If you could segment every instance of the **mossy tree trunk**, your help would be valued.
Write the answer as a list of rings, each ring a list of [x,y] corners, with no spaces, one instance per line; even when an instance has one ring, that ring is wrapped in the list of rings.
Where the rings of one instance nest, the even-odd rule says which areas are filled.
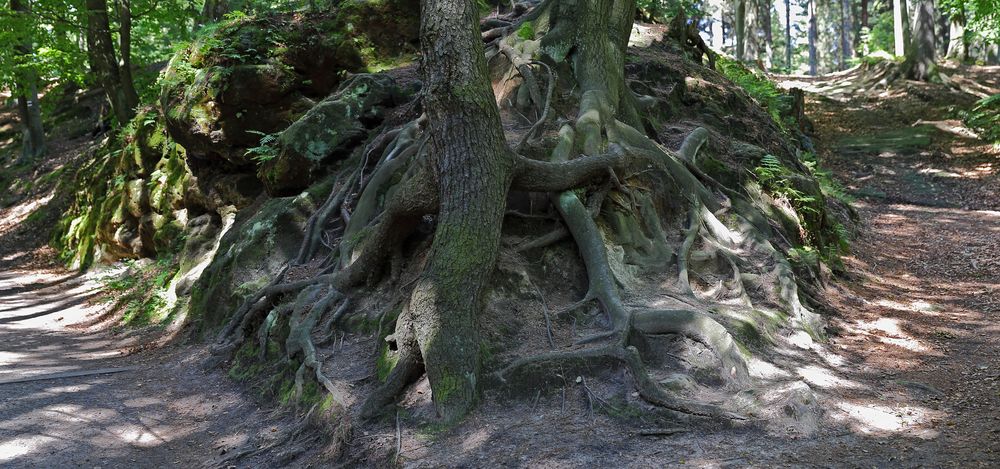
[[[514,161],[505,140],[495,99],[487,72],[483,47],[478,31],[479,11],[474,0],[424,0],[422,7],[421,37],[425,84],[424,104],[429,123],[430,163],[437,183],[439,203],[437,223],[429,264],[414,290],[409,306],[415,335],[439,412],[446,421],[463,415],[476,401],[480,365],[477,314],[481,308],[481,292],[496,259],[507,192],[511,181]]]

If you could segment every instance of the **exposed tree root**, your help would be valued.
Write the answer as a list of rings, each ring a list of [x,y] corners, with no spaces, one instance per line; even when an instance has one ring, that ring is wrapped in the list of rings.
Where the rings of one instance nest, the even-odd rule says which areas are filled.
[[[383,282],[399,291],[393,303],[405,305],[395,321],[380,319],[377,336],[390,326],[394,331],[384,339],[396,362],[359,408],[360,418],[376,418],[412,383],[426,372],[438,411],[446,421],[462,416],[476,401],[483,376],[504,387],[556,382],[567,370],[583,374],[615,367],[627,370],[641,398],[653,405],[692,416],[738,420],[743,418],[720,407],[679,399],[652,379],[633,341],[643,335],[676,334],[702,344],[719,357],[722,378],[732,390],[751,386],[746,358],[728,329],[708,313],[706,303],[728,301],[752,308],[743,274],[769,269],[769,291],[791,310],[793,318],[811,327],[814,316],[800,304],[790,264],[771,244],[748,197],[723,186],[699,170],[697,157],[710,135],[706,128],[694,129],[676,153],[664,149],[644,133],[635,95],[624,83],[622,53],[631,15],[616,20],[588,17],[593,24],[577,24],[562,0],[548,0],[516,23],[498,19],[475,33],[511,64],[506,77],[522,76],[520,92],[537,117],[515,148],[525,154],[550,154],[547,162],[512,152],[503,137],[493,95],[486,93],[488,83],[473,73],[485,70],[481,45],[461,52],[465,64],[476,63],[476,70],[450,66],[426,86],[425,117],[376,137],[365,151],[359,167],[334,186],[325,202],[310,219],[294,268],[310,268],[319,255],[326,257],[308,280],[287,281],[288,266],[236,310],[220,334],[219,353],[232,353],[255,331],[263,354],[278,321],[288,322],[283,355],[299,364],[295,377],[295,393],[300,395],[307,379],[318,381],[340,407],[349,406],[343,388],[324,375],[312,333],[328,342],[345,316],[352,313],[349,298],[365,286]],[[584,299],[562,311],[550,312],[541,289],[531,283],[542,309],[549,351],[520,358],[491,374],[481,376],[477,317],[483,288],[494,269],[509,190],[547,193],[564,225],[516,247],[516,252],[534,251],[571,236],[588,275]],[[691,309],[652,309],[628,306],[622,301],[623,271],[636,266],[672,276],[675,264],[677,285],[669,294],[677,295]],[[606,317],[605,331],[575,339],[575,345],[560,350],[554,338],[552,319],[594,300]],[[539,40],[550,46],[541,61],[514,44],[510,32],[524,22],[543,18],[542,11],[562,19]],[[428,215],[433,219],[434,238],[414,280],[400,285],[399,278],[414,272],[405,242]],[[579,100],[576,120],[561,126],[553,147],[550,133],[542,135],[556,107]],[[672,242],[673,225],[665,223],[664,206],[676,207],[678,217],[686,208],[687,224],[680,246]],[[615,0],[587,0],[581,7],[607,9],[607,14],[628,10],[630,2]],[[458,40],[452,24],[426,24],[443,43]],[[425,60],[455,62],[439,44],[425,44]],[[555,92],[563,77],[580,87],[556,99]],[[546,69],[547,87],[543,98],[534,66]],[[429,0],[425,8],[451,8],[440,0]],[[591,38],[590,30],[608,31],[611,37]],[[339,233],[340,239],[327,242],[326,233]],[[379,160],[369,166],[369,156],[377,154]],[[391,257],[390,275],[382,274]],[[572,77],[556,75],[569,68]]]

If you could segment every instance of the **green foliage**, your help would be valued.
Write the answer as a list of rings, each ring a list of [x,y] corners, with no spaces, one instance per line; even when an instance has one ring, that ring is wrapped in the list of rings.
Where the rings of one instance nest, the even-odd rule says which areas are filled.
[[[694,0],[637,0],[636,5],[639,12],[646,20],[663,23],[667,22],[682,11],[688,19],[698,14],[702,5],[698,2]]]
[[[753,171],[762,187],[770,193],[786,199],[797,210],[817,212],[811,205],[816,201],[815,197],[806,194],[794,187],[790,176],[792,172],[782,164],[776,156],[768,154],[763,157],[759,165]]]
[[[0,17],[0,43],[30,45],[29,51],[12,47],[0,47],[0,88],[18,89],[32,80],[62,84],[69,83],[87,85],[93,74],[89,74],[85,36],[87,19],[80,2],[72,0],[31,1],[31,12],[5,11]],[[186,0],[131,0],[131,60],[136,71],[137,88],[141,94],[148,94],[156,75],[145,71],[147,66],[167,59],[174,51],[172,44],[189,39],[194,27],[194,21],[199,13],[199,4]],[[112,30],[116,32],[122,28],[112,2],[109,16]]]
[[[103,279],[105,292],[110,294],[108,299],[114,302],[114,309],[121,312],[120,323],[125,326],[139,326],[153,324],[163,324],[169,317],[169,308],[168,293],[170,281],[177,272],[178,265],[174,254],[168,254],[152,263],[142,264],[132,260],[125,261],[126,269],[120,275]]]
[[[831,197],[849,205],[856,201],[839,182],[834,178],[832,172],[827,169],[821,167],[815,154],[810,152],[806,152],[801,155],[801,159],[804,165],[819,184],[822,192],[825,197]]]
[[[1000,144],[1000,94],[996,94],[985,98],[975,103],[969,111],[960,113],[964,123],[969,127],[977,131],[982,139],[996,144]]]
[[[517,36],[522,39],[527,40],[533,40],[535,36],[535,32],[531,21],[525,21],[517,31]]]
[[[745,90],[758,104],[762,106],[779,126],[784,129],[786,124],[782,122],[780,111],[784,94],[774,83],[766,78],[763,73],[750,69],[740,62],[721,55],[716,62],[717,69],[730,80]]]
[[[941,12],[949,16],[958,15],[964,16],[966,20],[966,26],[967,40],[978,39],[988,43],[1000,41],[1000,0],[939,0],[938,5]]]
[[[277,141],[282,132],[272,133],[266,133],[252,130],[247,132],[260,136],[259,145],[248,149],[245,154],[259,165],[272,160],[278,156],[278,152]]]
[[[807,230],[806,245],[801,247],[806,252],[816,252],[825,262],[836,262],[840,253],[846,252],[849,247],[849,233],[841,223],[832,221],[821,210],[823,201],[796,188],[794,183],[795,173],[783,164],[776,156],[768,154],[763,157],[757,167],[752,171],[761,187],[777,199],[786,201],[795,210],[799,223]],[[818,183],[822,196],[835,198],[849,205],[853,200],[827,170],[820,168],[814,155],[807,153],[801,156],[802,164],[808,169],[810,174]]]

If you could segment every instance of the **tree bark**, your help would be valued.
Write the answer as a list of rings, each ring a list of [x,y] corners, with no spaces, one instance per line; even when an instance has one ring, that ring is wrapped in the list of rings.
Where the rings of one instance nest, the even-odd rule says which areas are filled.
[[[114,113],[120,124],[124,125],[131,120],[135,113],[135,108],[138,104],[138,96],[131,80],[124,80],[122,71],[117,59],[112,38],[106,0],[86,0],[87,36],[88,60],[91,68],[97,79],[99,85],[103,87],[107,95]],[[131,79],[131,72],[124,76]]]
[[[841,5],[841,43],[840,47],[841,51],[841,70],[848,68],[849,61],[852,55],[851,38],[852,23],[851,16],[851,9],[850,0],[842,0]]]
[[[808,32],[809,50],[809,74],[813,76],[817,75],[817,64],[818,60],[817,53],[817,34],[816,9],[815,0],[809,0],[808,6],[809,10],[809,28]]]
[[[908,36],[908,16],[906,0],[893,0],[894,40],[894,54],[897,56],[905,56],[906,46]]]
[[[38,77],[33,68],[27,67],[19,78],[16,91],[17,97],[18,114],[23,127],[22,151],[18,162],[24,163],[32,160],[44,154],[45,150],[44,130],[37,92],[37,85]],[[33,45],[30,37],[25,37],[20,44],[14,46],[17,54],[23,57],[30,57],[33,52]],[[11,0],[10,5],[11,10],[17,14],[30,15],[30,6],[26,1],[16,0]]]
[[[934,58],[936,49],[935,40],[934,7],[933,0],[919,0],[917,7],[911,43],[903,67],[908,78],[916,80],[926,81],[930,79],[934,69]]]
[[[477,401],[480,364],[477,315],[481,308],[483,287],[493,269],[499,246],[502,221],[513,169],[513,156],[508,147],[501,126],[499,112],[488,75],[478,24],[479,10],[474,0],[425,0],[422,5],[421,38],[425,87],[424,104],[429,124],[431,165],[437,178],[439,210],[429,264],[414,290],[410,303],[415,335],[431,386],[433,398],[441,418],[450,421],[464,415]]]
[[[746,34],[746,4],[747,0],[736,0],[735,23],[736,53],[736,58],[739,62],[745,60]]]
[[[788,73],[792,73],[792,47],[791,32],[790,9],[790,0],[785,0],[784,4],[785,6],[785,37],[786,45],[785,56],[786,68],[788,69]]]

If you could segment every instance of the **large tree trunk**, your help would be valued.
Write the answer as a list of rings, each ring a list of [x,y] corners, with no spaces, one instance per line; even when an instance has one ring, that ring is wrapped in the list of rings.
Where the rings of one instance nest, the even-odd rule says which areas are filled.
[[[86,0],[87,35],[88,57],[90,66],[97,79],[99,85],[103,87],[111,104],[112,109],[120,124],[124,125],[131,120],[135,113],[135,108],[138,104],[138,96],[131,80],[124,80],[122,71],[117,59],[112,38],[106,0]],[[125,77],[131,78],[131,73],[127,73]]]
[[[27,162],[43,154],[45,150],[44,132],[37,90],[38,76],[30,66],[18,79],[18,85],[16,90],[17,96],[18,114],[23,127],[22,152],[18,162]],[[19,56],[28,57],[32,55],[33,44],[30,38],[24,38],[21,44],[14,46]],[[28,3],[20,0],[11,0],[10,5],[12,11],[19,14],[30,15],[30,8]]]
[[[917,7],[910,49],[906,55],[906,59],[903,66],[907,77],[911,79],[925,81],[929,80],[934,70],[935,40],[934,7],[933,0],[919,0]]]
[[[492,271],[497,253],[506,198],[512,175],[513,159],[504,137],[498,110],[487,71],[483,47],[478,30],[479,10],[474,0],[424,0],[422,8],[421,36],[425,90],[424,106],[428,117],[433,171],[436,175],[440,205],[429,265],[414,290],[409,307],[413,317],[414,331],[439,413],[447,421],[465,414],[476,403],[480,369],[480,354],[476,314],[481,310],[481,292]]]
[[[809,74],[815,76],[817,72],[818,59],[817,54],[817,30],[816,7],[816,0],[809,0],[808,6],[809,12],[809,27],[808,31],[809,53]]]

